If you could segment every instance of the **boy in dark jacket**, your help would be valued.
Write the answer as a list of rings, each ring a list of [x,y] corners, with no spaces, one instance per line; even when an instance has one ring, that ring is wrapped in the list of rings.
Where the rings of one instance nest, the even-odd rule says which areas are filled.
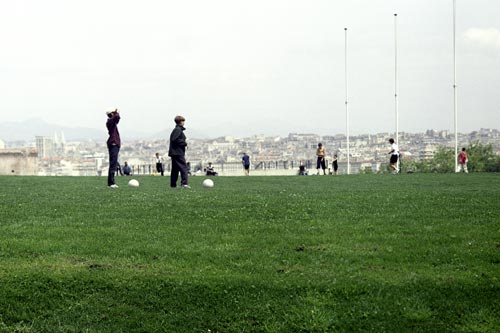
[[[173,130],[170,136],[170,140],[169,151],[168,155],[171,157],[172,163],[171,173],[170,180],[170,186],[175,189],[179,173],[180,171],[181,177],[181,188],[191,188],[188,184],[188,173],[187,166],[185,158],[185,151],[187,146],[185,133],[183,133],[184,129],[185,118],[181,116],[176,116],[174,120],[176,124],[176,126]]]

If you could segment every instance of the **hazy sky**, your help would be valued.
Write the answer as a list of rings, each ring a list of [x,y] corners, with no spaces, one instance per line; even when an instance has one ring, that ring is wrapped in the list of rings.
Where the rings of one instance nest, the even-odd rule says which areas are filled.
[[[398,13],[398,64],[400,131],[417,132],[432,128],[453,130],[453,0],[254,0],[250,1],[230,0],[169,1],[165,0],[81,0],[0,0],[0,122],[42,118],[51,123],[104,129],[106,107],[117,106],[122,112],[121,132],[129,130],[155,132],[173,127],[173,117],[179,113],[187,118],[186,127],[213,137],[221,135],[284,134],[291,132],[345,133],[344,28],[348,27],[348,63],[350,124],[351,133],[391,132],[395,130],[394,87],[394,13]],[[457,62],[459,131],[466,132],[484,127],[500,128],[500,0],[457,0]]]

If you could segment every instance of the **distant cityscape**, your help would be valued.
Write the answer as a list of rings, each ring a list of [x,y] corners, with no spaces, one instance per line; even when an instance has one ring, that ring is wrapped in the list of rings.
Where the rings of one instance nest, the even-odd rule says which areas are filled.
[[[228,136],[209,139],[188,139],[188,149],[185,158],[190,162],[193,174],[202,173],[208,162],[212,162],[220,175],[243,175],[241,158],[244,151],[251,156],[251,174],[272,175],[289,175],[296,174],[300,163],[311,169],[315,169],[315,151],[320,141],[326,149],[329,162],[333,155],[338,154],[339,174],[347,173],[347,153],[346,138],[345,134],[326,135],[291,133],[287,136],[270,136],[258,135],[242,138]],[[35,136],[31,142],[4,142],[0,139],[0,175],[98,176],[107,174],[108,162],[107,149],[104,141],[100,140],[66,141],[63,131],[52,136]],[[393,132],[350,136],[350,172],[354,174],[368,169],[376,173],[387,164],[389,147],[388,139],[394,136]],[[158,152],[163,158],[166,172],[170,171],[170,160],[167,155],[168,151],[168,140],[138,140],[123,142],[118,160],[123,164],[126,160],[132,168],[135,175],[147,175],[154,174],[154,155]],[[432,158],[439,147],[455,148],[454,134],[447,131],[428,130],[423,133],[399,133],[399,146],[404,160],[419,161]],[[495,153],[500,155],[500,132],[495,129],[482,129],[466,134],[458,134],[458,147],[464,147],[476,142],[491,144]]]

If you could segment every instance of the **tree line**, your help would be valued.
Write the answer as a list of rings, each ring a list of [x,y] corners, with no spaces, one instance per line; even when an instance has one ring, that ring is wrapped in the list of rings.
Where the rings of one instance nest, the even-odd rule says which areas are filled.
[[[433,157],[433,158],[420,161],[415,161],[408,159],[402,158],[403,168],[403,172],[414,171],[412,172],[431,173],[453,173],[455,169],[455,152],[453,148],[439,147]],[[465,147],[468,154],[468,162],[467,164],[469,172],[500,172],[500,156],[494,152],[491,144],[483,144],[477,141]]]

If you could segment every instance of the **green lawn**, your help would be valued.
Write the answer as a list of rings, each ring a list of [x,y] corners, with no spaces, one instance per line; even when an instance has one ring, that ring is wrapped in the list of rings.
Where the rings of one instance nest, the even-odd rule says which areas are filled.
[[[415,174],[411,175],[377,175],[282,177],[216,177],[214,189],[201,188],[202,177],[190,177],[191,190],[169,189],[167,177],[139,177],[140,188],[126,187],[127,178],[118,177],[119,190],[107,189],[105,177],[0,177],[0,332],[342,332],[351,331],[396,332],[424,331],[439,332],[500,332],[500,174]]]

